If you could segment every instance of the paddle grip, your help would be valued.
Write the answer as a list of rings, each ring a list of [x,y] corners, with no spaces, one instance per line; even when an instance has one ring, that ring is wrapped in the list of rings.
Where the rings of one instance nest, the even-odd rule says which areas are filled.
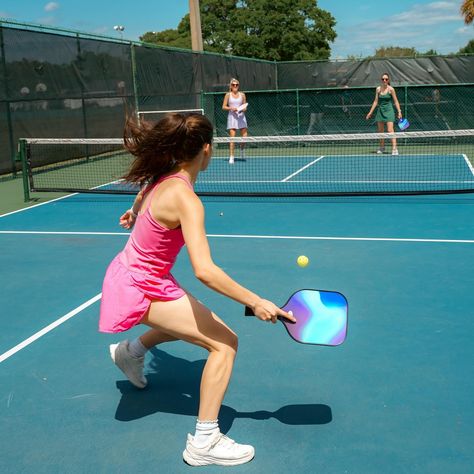
[[[255,316],[254,312],[253,311],[250,307],[246,306],[245,305],[245,310],[244,315],[247,316]]]

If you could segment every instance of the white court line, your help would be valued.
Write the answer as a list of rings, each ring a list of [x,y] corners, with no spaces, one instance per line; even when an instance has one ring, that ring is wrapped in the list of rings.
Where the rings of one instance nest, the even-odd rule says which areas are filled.
[[[95,296],[76,308],[47,326],[31,336],[19,344],[15,346],[6,352],[0,355],[0,363],[4,361],[13,355],[41,337],[54,329],[77,314],[93,304],[98,301],[101,297],[103,293],[99,293],[99,294]]]
[[[405,180],[397,180],[327,180],[292,180],[291,183],[296,183],[311,184],[315,183],[334,184],[455,184],[462,183],[473,184],[474,182],[472,179],[464,180]],[[244,183],[251,184],[280,183],[285,181],[283,180],[245,180],[240,180],[202,181],[198,184],[227,184]],[[283,179],[289,179],[292,175]],[[344,193],[341,193],[341,197],[344,197]],[[302,170],[298,170],[299,174]]]
[[[8,216],[14,214],[32,209],[41,206],[60,200],[79,194],[77,193],[72,193],[74,194],[70,194],[57,198],[44,202],[30,206],[10,212],[0,215],[0,218]]]
[[[410,242],[441,243],[453,243],[474,244],[474,240],[466,239],[441,239],[419,238],[403,238],[381,237],[352,237],[330,236],[295,236],[273,235],[260,235],[228,234],[206,234],[210,238],[226,238],[249,239],[264,239],[287,240],[317,240],[340,241],[365,241]],[[0,230],[0,234],[25,235],[68,235],[91,236],[129,236],[130,232],[77,232],[69,231],[65,232],[61,231],[28,231],[6,230]]]
[[[8,230],[0,230],[0,234],[16,234],[23,235],[21,234],[31,235],[76,235],[107,236],[116,236],[114,235],[123,236],[129,236],[131,232],[91,232],[69,231],[30,231]]]
[[[317,162],[324,158],[324,155],[317,158],[303,167],[298,170],[285,178],[281,180],[281,182],[285,182],[290,179],[294,176],[300,173]]]
[[[317,240],[342,241],[378,241],[401,242],[415,242],[438,243],[463,243],[474,244],[474,240],[460,239],[431,239],[409,238],[390,238],[368,237],[359,237],[315,236],[280,236],[258,235],[234,235],[212,234],[208,234],[207,237],[222,238],[237,238],[272,239]]]
[[[472,164],[468,158],[466,154],[464,154],[462,155],[464,159],[472,174],[474,175],[474,168]]]
[[[326,236],[291,236],[259,235],[227,234],[208,234],[208,238],[226,238],[251,239],[301,240],[358,241],[406,242],[443,243],[468,244],[474,244],[474,240],[448,239],[431,239],[409,238],[390,238],[368,237],[348,237]],[[100,293],[84,303],[19,344],[6,352],[0,355],[0,363],[13,355],[33,342],[71,318],[97,301],[101,298],[102,294]],[[120,232],[81,232],[27,231],[0,231],[0,234],[47,235],[80,235],[103,236],[128,236],[130,233]]]

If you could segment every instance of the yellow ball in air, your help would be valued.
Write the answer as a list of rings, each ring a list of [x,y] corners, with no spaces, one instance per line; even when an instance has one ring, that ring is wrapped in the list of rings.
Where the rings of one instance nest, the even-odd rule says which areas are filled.
[[[309,263],[309,258],[303,255],[302,255],[297,258],[297,262],[298,266],[302,267],[302,268],[306,267]]]

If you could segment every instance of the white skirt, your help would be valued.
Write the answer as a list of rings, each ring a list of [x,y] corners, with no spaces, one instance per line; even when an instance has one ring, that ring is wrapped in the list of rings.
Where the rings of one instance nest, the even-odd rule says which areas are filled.
[[[242,112],[239,113],[230,111],[228,114],[227,123],[227,129],[238,129],[247,128],[247,122],[245,114]]]

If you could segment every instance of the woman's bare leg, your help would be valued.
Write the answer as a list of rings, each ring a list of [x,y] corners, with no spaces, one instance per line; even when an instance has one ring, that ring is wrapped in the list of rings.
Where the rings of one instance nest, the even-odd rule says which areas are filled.
[[[229,144],[229,151],[230,155],[228,156],[233,157],[234,155],[234,146],[235,146],[233,141],[232,140]],[[236,135],[236,130],[234,129],[229,129],[229,136],[231,137],[235,137]]]
[[[378,133],[383,133],[384,131],[384,122],[377,122],[377,129]],[[385,142],[383,138],[381,139],[380,140],[379,147],[381,150],[384,149],[384,144]]]
[[[147,333],[152,342],[154,337],[159,338],[158,334],[164,335],[189,342],[209,350],[209,356],[203,371],[201,382],[198,420],[217,420],[218,415],[231,375],[238,344],[238,340],[236,334],[216,315],[190,295],[186,295],[178,300],[166,302],[156,301],[151,303],[149,310],[141,322],[153,328],[157,333]]]
[[[140,340],[144,347],[150,349],[155,346],[162,343],[166,342],[170,342],[178,340],[176,337],[169,335],[155,329],[151,329],[139,337]]]
[[[248,132],[247,128],[243,128],[239,131],[241,132],[241,136],[245,138],[248,134]],[[241,154],[242,158],[244,154],[244,149],[245,143],[242,141],[240,145]]]
[[[387,132],[392,133],[394,132],[394,123],[392,122],[387,122]],[[392,144],[392,151],[397,149],[397,142],[396,138],[392,138],[391,140]]]

